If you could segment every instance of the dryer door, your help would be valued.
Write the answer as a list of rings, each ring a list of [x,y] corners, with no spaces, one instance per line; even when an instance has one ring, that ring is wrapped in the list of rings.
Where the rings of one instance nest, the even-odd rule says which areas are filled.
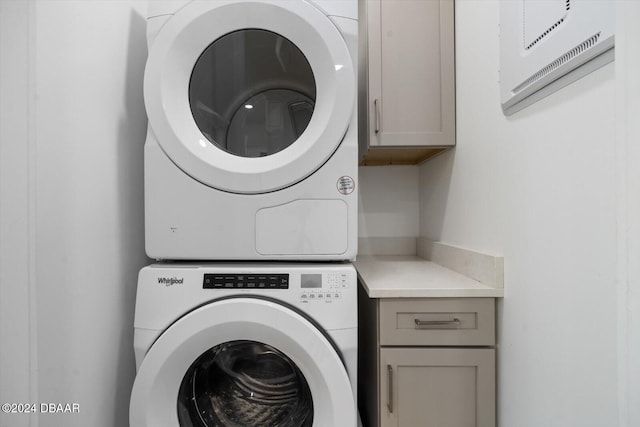
[[[188,4],[168,20],[152,43],[145,73],[144,94],[150,126],[164,152],[184,172],[204,184],[225,191],[237,193],[264,193],[287,187],[307,177],[328,160],[338,147],[352,118],[355,94],[355,74],[348,48],[338,29],[324,13],[306,1],[249,0],[218,1],[195,1]]]
[[[273,301],[256,298],[241,297],[217,301],[199,308],[175,322],[157,340],[145,356],[137,374],[132,393],[130,409],[130,427],[162,427],[243,426],[256,425],[289,427],[318,426],[355,426],[357,412],[349,379],[342,360],[328,339],[308,320],[296,312]]]

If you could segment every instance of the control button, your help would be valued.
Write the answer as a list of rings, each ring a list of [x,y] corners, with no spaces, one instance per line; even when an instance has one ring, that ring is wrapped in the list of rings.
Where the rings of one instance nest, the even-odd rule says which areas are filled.
[[[256,283],[254,282],[247,282],[247,288],[254,288],[256,287]]]
[[[314,293],[309,293],[309,299],[316,299],[316,294]]]
[[[333,294],[333,298],[336,299],[340,299],[341,297],[341,293],[337,292],[334,292]]]
[[[245,287],[245,283],[243,282],[237,282],[235,287],[238,288],[243,288]]]
[[[322,293],[318,293],[317,295],[317,299],[322,300],[324,299],[324,294]]]
[[[224,285],[225,288],[232,288],[234,287],[234,283],[232,282],[226,282]]]
[[[325,295],[325,299],[331,299],[333,298],[333,294],[331,292],[327,292]]]
[[[308,299],[308,294],[304,293],[301,294],[301,299],[306,300]]]
[[[224,281],[224,276],[217,275],[211,274],[204,274],[203,283],[203,288],[205,289],[209,289],[220,288],[224,287],[225,279]]]
[[[257,288],[266,288],[267,286],[266,282],[262,281],[259,281],[257,286],[259,287]]]

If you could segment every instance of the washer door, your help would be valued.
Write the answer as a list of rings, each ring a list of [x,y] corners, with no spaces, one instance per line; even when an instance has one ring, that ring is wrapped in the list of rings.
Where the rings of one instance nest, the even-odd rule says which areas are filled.
[[[350,382],[341,359],[327,338],[307,319],[289,308],[269,300],[242,297],[217,301],[199,308],[175,322],[157,340],[146,355],[138,371],[132,393],[130,411],[130,427],[180,427],[271,425],[296,427],[313,426],[356,426],[356,407]]]
[[[264,193],[290,186],[309,176],[328,160],[342,141],[352,116],[355,96],[354,69],[348,49],[339,31],[326,15],[306,1],[251,0],[247,1],[192,1],[170,18],[153,41],[145,73],[145,102],[150,125],[162,149],[173,162],[187,174],[206,185],[225,191],[237,193]]]

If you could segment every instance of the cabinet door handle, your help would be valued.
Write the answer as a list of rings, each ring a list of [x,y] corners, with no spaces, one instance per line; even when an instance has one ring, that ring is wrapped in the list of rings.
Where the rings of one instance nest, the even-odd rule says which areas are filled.
[[[393,413],[393,369],[392,365],[387,365],[388,381],[388,397],[387,406],[389,413]]]
[[[422,327],[439,326],[457,326],[461,323],[458,318],[454,318],[450,320],[422,320],[415,318],[414,320],[415,324],[415,328],[418,329]]]
[[[378,134],[380,131],[380,113],[379,100],[375,98],[374,102],[374,106],[375,126],[375,134]]]

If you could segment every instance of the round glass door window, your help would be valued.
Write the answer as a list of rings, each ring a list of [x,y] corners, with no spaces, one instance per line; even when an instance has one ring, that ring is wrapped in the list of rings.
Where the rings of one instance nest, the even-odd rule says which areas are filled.
[[[267,156],[278,152],[293,144],[305,130],[313,114],[316,97],[316,87],[312,69],[304,55],[291,41],[273,32],[255,29],[247,29],[233,32],[221,37],[208,46],[196,62],[190,79],[189,98],[191,112],[198,127],[205,137],[216,146],[232,154],[249,158]]]
[[[214,347],[203,354],[191,365],[184,377],[180,387],[178,399],[178,418],[181,427],[218,427],[255,426],[310,427],[313,422],[313,404],[310,389],[302,373],[286,355],[269,345],[251,341],[232,341]]]

